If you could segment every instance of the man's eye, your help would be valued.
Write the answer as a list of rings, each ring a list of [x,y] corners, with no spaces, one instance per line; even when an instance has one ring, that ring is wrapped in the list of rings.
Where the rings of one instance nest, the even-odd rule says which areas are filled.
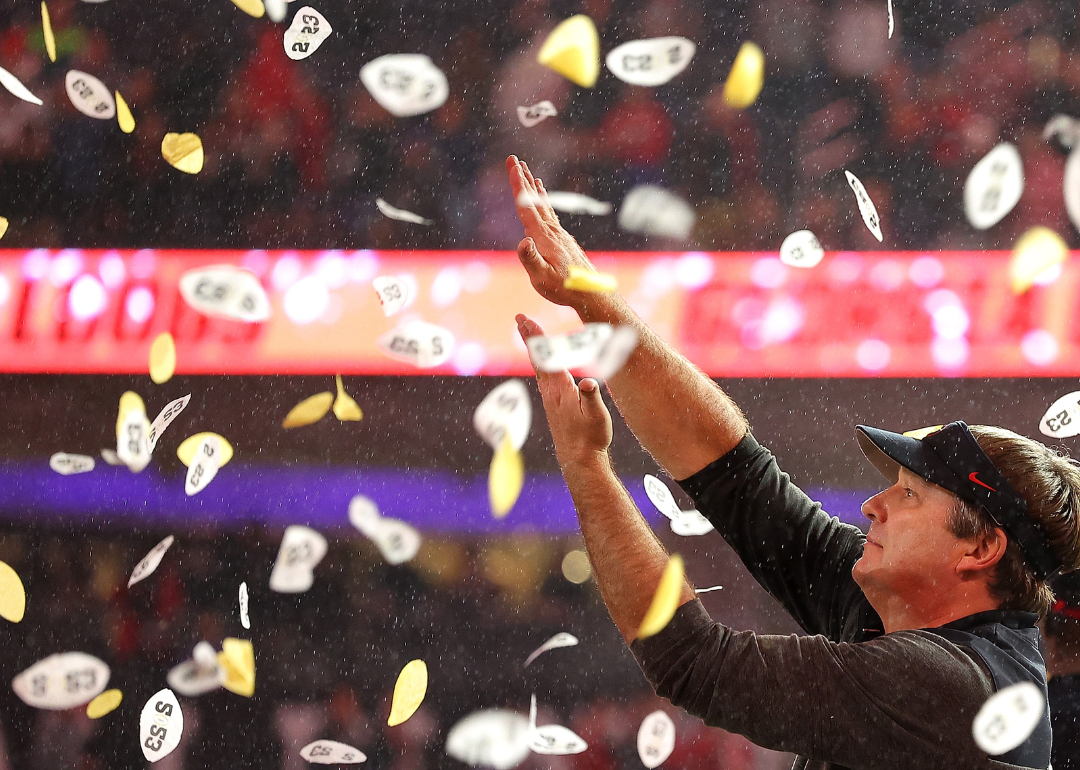
[[[914,492],[912,488],[906,486],[905,490],[906,494],[909,498],[914,496]]]

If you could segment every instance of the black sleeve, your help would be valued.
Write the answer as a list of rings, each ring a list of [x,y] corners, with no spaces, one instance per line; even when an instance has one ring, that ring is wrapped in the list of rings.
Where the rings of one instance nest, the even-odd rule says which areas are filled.
[[[772,636],[734,631],[711,620],[699,601],[682,606],[667,627],[656,636],[634,642],[630,648],[658,694],[712,726],[743,735],[758,745],[852,768],[973,768],[987,766],[988,759],[974,744],[970,725],[980,706],[994,692],[990,677],[968,651],[926,631],[901,631],[861,643],[834,643],[821,636]]]
[[[826,514],[780,470],[773,455],[748,434],[733,450],[680,484],[694,500],[698,508],[737,553],[753,576],[794,618],[809,634],[821,634],[834,641],[855,639],[863,629],[880,630],[880,621],[851,576],[851,569],[862,554],[865,537],[859,529]]]

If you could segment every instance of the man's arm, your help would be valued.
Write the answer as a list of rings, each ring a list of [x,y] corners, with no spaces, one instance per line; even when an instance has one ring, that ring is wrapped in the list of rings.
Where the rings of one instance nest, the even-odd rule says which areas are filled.
[[[580,292],[562,288],[571,266],[592,268],[584,252],[560,224],[548,201],[542,182],[535,179],[524,163],[512,156],[506,160],[511,187],[526,235],[518,247],[518,255],[537,291],[551,302],[572,307],[583,321],[632,325],[638,332],[640,342],[623,369],[606,382],[623,417],[644,448],[676,479],[687,478],[736,446],[747,432],[747,423],[738,407],[713,381],[651,331],[618,295]],[[526,320],[525,331],[528,335],[540,333],[539,327]]]

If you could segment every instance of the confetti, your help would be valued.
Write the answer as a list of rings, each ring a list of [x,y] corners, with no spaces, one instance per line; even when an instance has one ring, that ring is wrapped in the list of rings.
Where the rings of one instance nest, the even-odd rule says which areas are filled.
[[[563,284],[564,288],[578,291],[596,293],[610,293],[616,291],[618,284],[616,277],[612,275],[591,270],[577,266],[569,266],[569,274]]]
[[[237,6],[242,11],[255,18],[262,18],[265,14],[265,7],[262,0],[232,0],[233,4]]]
[[[271,315],[269,299],[260,281],[251,271],[230,265],[214,265],[187,271],[180,277],[179,288],[186,303],[197,311],[206,315],[248,322],[255,322],[267,320]]]
[[[330,740],[318,740],[303,747],[299,752],[301,757],[310,763],[321,764],[349,764],[365,762],[367,758],[365,754],[353,747],[346,744]]]
[[[118,124],[123,133],[129,134],[134,131],[136,124],[129,107],[118,90],[114,92]]]
[[[287,4],[293,0],[263,0],[266,13],[269,19],[275,23],[279,23],[283,21],[287,14]]]
[[[411,117],[431,111],[443,105],[449,94],[449,87],[445,74],[424,54],[391,54],[382,56],[364,65],[360,71],[360,79],[377,103],[396,117]]]
[[[520,453],[514,446],[511,440],[507,435],[494,453],[489,472],[489,501],[495,518],[503,518],[509,513],[519,498],[524,482],[524,462]]]
[[[119,458],[114,450],[109,448],[103,448],[100,453],[102,458],[103,458],[109,466],[120,466],[124,464]]]
[[[883,241],[879,218],[876,208],[873,203],[860,180],[849,171],[845,170],[845,175],[850,186],[856,196],[860,213],[867,228],[879,242]]]
[[[688,537],[705,535],[714,530],[713,526],[709,520],[699,512],[695,510],[687,510],[682,512],[682,515],[678,518],[671,520],[669,525],[673,533],[680,536]]]
[[[0,84],[12,94],[20,99],[39,106],[43,105],[42,100],[29,91],[13,74],[0,67]]]
[[[554,724],[537,727],[536,723],[537,709],[535,693],[531,699],[528,740],[529,748],[536,753],[547,755],[569,755],[584,752],[588,747],[586,742],[566,727]]]
[[[55,38],[47,5],[44,1],[41,4],[41,14],[44,40],[46,51],[50,61],[55,63],[57,59],[57,55]]]
[[[781,262],[792,267],[807,268],[812,268],[821,262],[824,256],[824,251],[819,241],[812,231],[803,229],[796,231],[788,235],[782,243],[779,254]]]
[[[520,122],[525,128],[531,128],[550,117],[554,117],[559,114],[552,101],[544,100],[530,106],[517,106],[517,115]]]
[[[385,316],[389,317],[394,315],[410,305],[413,300],[413,295],[408,281],[401,277],[395,276],[379,276],[373,280],[373,286],[379,298]]]
[[[446,753],[451,757],[473,767],[490,767],[496,770],[512,770],[527,758],[530,752],[528,744],[529,722],[523,715],[504,709],[483,709],[464,717],[449,730],[446,741]]]
[[[344,391],[341,375],[336,375],[337,394],[333,404],[333,411],[336,417],[341,421],[360,421],[363,417],[363,412],[355,400]]]
[[[639,757],[644,765],[651,770],[659,766],[670,757],[675,745],[675,726],[670,717],[662,710],[657,710],[645,717],[640,726],[637,735],[637,748]]]
[[[174,374],[176,363],[176,350],[173,336],[168,332],[163,332],[156,337],[151,345],[149,353],[149,371],[152,381],[156,384],[162,384],[168,381]]]
[[[239,609],[241,624],[244,629],[250,629],[249,606],[249,594],[246,582],[240,584],[238,595],[239,605]]]
[[[298,11],[294,17],[291,26],[284,34],[284,40],[285,52],[290,59],[299,60],[309,57],[317,50],[333,31],[326,19],[317,11],[309,6],[305,6]]]
[[[255,666],[253,646],[249,640],[227,637],[222,641],[222,650],[217,656],[218,667],[221,674],[221,686],[233,693],[246,697],[253,697],[255,689]]]
[[[387,725],[391,727],[401,724],[410,718],[423,702],[426,692],[428,681],[428,672],[427,667],[423,660],[415,659],[405,665],[399,675],[395,685],[390,712]]]
[[[730,106],[739,110],[747,108],[755,102],[763,86],[765,59],[763,50],[753,42],[745,41],[740,47],[722,92],[722,98]]]
[[[83,114],[96,119],[110,120],[116,115],[116,106],[111,92],[102,82],[92,75],[76,70],[69,70],[66,75],[65,80],[66,90],[72,104]]]
[[[192,395],[188,394],[167,404],[157,416],[151,425],[148,435],[149,452],[153,452],[161,436],[164,432],[186,407],[190,401]]]
[[[551,336],[535,335],[526,341],[531,361],[537,369],[547,372],[556,372],[590,366],[595,363],[601,351],[614,332],[613,326],[606,323],[590,323],[584,325],[582,330],[566,336]]]
[[[537,59],[540,64],[549,68],[582,87],[592,88],[595,84],[600,72],[599,49],[599,36],[594,22],[587,16],[579,14],[565,20],[555,27],[541,47]]]
[[[66,652],[51,655],[33,665],[15,677],[12,682],[12,689],[23,702],[34,708],[61,711],[85,705],[105,689],[111,673],[109,667],[100,659],[82,652]]]
[[[334,402],[334,395],[327,390],[304,399],[289,411],[282,423],[283,428],[288,429],[310,425],[322,419],[330,410]]]
[[[691,235],[696,219],[695,211],[686,201],[665,189],[655,185],[637,185],[625,196],[619,211],[617,221],[619,227],[628,232],[649,236],[665,237],[680,240],[687,240]]]
[[[945,426],[940,424],[938,425],[925,427],[902,432],[904,436],[921,440],[927,436],[938,431]]]
[[[527,387],[522,379],[513,379],[505,381],[487,394],[475,411],[473,417],[473,425],[476,431],[493,450],[497,450],[501,444],[504,436],[509,436],[513,449],[520,450],[527,439],[532,423],[532,404]]]
[[[579,639],[570,633],[564,632],[560,632],[549,639],[545,642],[528,656],[524,664],[525,668],[543,653],[552,649],[574,646],[579,645]]]
[[[381,198],[376,197],[376,203],[377,207],[382,214],[391,219],[428,226],[433,225],[433,220],[422,217],[412,212],[394,207]]]
[[[24,586],[16,571],[6,563],[0,560],[0,616],[11,623],[18,623],[23,619],[25,612],[26,598]]]
[[[158,567],[164,555],[174,542],[174,536],[170,535],[165,538],[156,545],[141,559],[133,570],[127,585],[128,588],[150,576]]]
[[[1073,149],[1080,141],[1080,121],[1067,115],[1061,114],[1054,114],[1044,127],[1041,137],[1044,141],[1049,141],[1055,138],[1067,149]]]
[[[887,4],[888,12],[888,38],[891,39],[893,35],[895,23],[894,17],[893,0],[888,0]]]
[[[671,620],[679,606],[684,582],[684,565],[681,556],[673,555],[668,561],[648,610],[638,630],[637,638],[642,639],[655,635],[664,629]]]
[[[301,593],[308,590],[314,582],[314,568],[326,554],[328,546],[326,539],[318,532],[303,525],[291,525],[285,531],[269,581],[269,587],[274,591],[280,593]]]
[[[349,503],[349,519],[351,524],[366,537],[372,541],[389,564],[396,565],[409,561],[418,553],[422,540],[420,533],[410,525],[398,519],[386,517],[382,517],[374,501],[362,495],[356,495]]]
[[[216,435],[206,435],[199,444],[192,461],[189,465],[185,481],[185,492],[186,496],[192,496],[206,488],[216,475],[220,466],[221,450],[221,443]]]
[[[723,585],[717,585],[717,586],[702,588],[695,589],[695,593],[699,594],[712,592],[723,589]]]
[[[162,141],[161,150],[163,158],[173,167],[185,173],[192,174],[197,174],[203,169],[204,157],[203,146],[200,137],[193,133],[170,133],[165,134]]]
[[[606,381],[622,370],[631,355],[638,345],[639,339],[638,331],[631,325],[620,325],[614,329],[610,338],[602,347],[593,366],[587,370],[601,380]]]
[[[441,327],[418,320],[413,320],[378,337],[377,344],[389,357],[411,363],[420,368],[431,368],[445,363],[453,353],[455,341],[451,332]]]
[[[680,509],[668,486],[658,478],[647,473],[644,477],[644,486],[646,493],[650,500],[662,514],[669,519],[672,531],[681,536],[696,536],[705,534],[713,530],[712,524],[696,510],[685,510]]]
[[[1024,185],[1023,165],[1019,152],[1013,144],[1005,142],[996,146],[973,167],[966,180],[963,194],[965,213],[970,224],[977,229],[984,230],[996,224],[1010,212],[1020,200]]]
[[[159,691],[152,696],[143,707],[140,717],[140,744],[146,760],[153,763],[158,761],[176,749],[181,739],[184,727],[183,713],[174,693],[167,688]]]
[[[0,238],[2,238],[6,233],[9,227],[9,222],[7,218],[0,216]]]
[[[1047,410],[1040,421],[1040,432],[1044,435],[1054,438],[1066,438],[1080,435],[1080,391],[1074,391],[1063,396],[1056,400]]]
[[[1080,146],[1070,153],[1065,165],[1063,188],[1067,214],[1074,227],[1080,230]]]
[[[149,463],[151,455],[148,440],[150,424],[146,414],[144,402],[135,392],[127,391],[121,396],[117,424],[117,456],[132,472],[141,472]]]
[[[1012,291],[1016,294],[1023,294],[1039,281],[1043,275],[1052,269],[1063,264],[1068,258],[1068,247],[1059,235],[1046,227],[1036,226],[1025,232],[1016,243],[1009,266]]]
[[[166,677],[168,685],[185,697],[196,697],[221,687],[222,673],[217,661],[217,654],[212,645],[205,641],[201,641],[195,647],[192,659],[185,661],[171,669]]]
[[[234,452],[230,443],[221,435],[209,432],[201,432],[188,437],[183,441],[177,449],[177,456],[185,466],[190,467],[200,446],[206,438],[213,437],[217,439],[220,445],[221,454],[219,468],[224,466],[233,458]]]
[[[672,36],[630,41],[622,44],[611,50],[605,60],[607,68],[620,80],[633,85],[651,87],[659,86],[669,81],[684,70],[688,66],[696,51],[696,45],[687,38]]]
[[[103,692],[97,696],[87,704],[86,711],[88,718],[93,719],[97,719],[101,718],[115,710],[121,704],[123,697],[122,691],[118,689],[111,689]]]
[[[54,471],[62,475],[73,475],[88,472],[93,470],[95,466],[94,459],[90,456],[78,454],[71,454],[60,452],[52,455],[49,462],[50,468]]]
[[[981,707],[972,724],[972,731],[976,744],[989,755],[994,756],[1004,754],[1019,746],[1031,735],[1042,719],[1046,706],[1044,695],[1038,686],[1030,682],[1021,682],[1001,689],[990,697]]]
[[[614,206],[610,203],[597,200],[589,196],[580,193],[561,191],[551,191],[546,193],[547,201],[551,208],[559,212],[572,215],[605,216],[612,213]]]

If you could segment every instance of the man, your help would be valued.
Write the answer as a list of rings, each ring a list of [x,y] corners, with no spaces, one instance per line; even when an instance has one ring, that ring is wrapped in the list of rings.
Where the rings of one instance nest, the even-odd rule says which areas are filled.
[[[1052,752],[1052,764],[1055,770],[1080,770],[1080,572],[1059,576],[1051,582],[1057,600],[1043,622],[1048,678],[1048,690],[1050,714],[1053,735]]]
[[[761,746],[798,754],[797,769],[1048,767],[1051,725],[1045,717],[1020,747],[991,760],[973,743],[972,720],[988,697],[1009,684],[1025,681],[1047,688],[1036,623],[1053,599],[1044,579],[1056,571],[1080,567],[1080,471],[1036,442],[999,429],[952,424],[917,438],[859,426],[859,443],[874,465],[894,483],[862,506],[871,523],[868,535],[825,514],[780,472],[771,454],[755,441],[740,410],[712,381],[654,335],[618,296],[575,292],[562,287],[570,265],[591,268],[584,253],[559,224],[540,181],[514,156],[507,160],[510,183],[526,234],[517,251],[534,287],[545,299],[574,308],[583,321],[634,325],[641,340],[622,371],[608,381],[611,394],[640,442],[691,496],[760,582],[811,636],[775,637],[731,630],[709,618],[689,585],[683,585],[678,612],[663,631],[645,640],[634,639],[669,558],[609,466],[611,423],[595,380],[574,381],[569,373],[536,373],[560,465],[573,498],[600,592],[615,623],[658,693],[712,725],[744,735]],[[525,339],[543,332],[534,321],[518,316],[519,331]]]

